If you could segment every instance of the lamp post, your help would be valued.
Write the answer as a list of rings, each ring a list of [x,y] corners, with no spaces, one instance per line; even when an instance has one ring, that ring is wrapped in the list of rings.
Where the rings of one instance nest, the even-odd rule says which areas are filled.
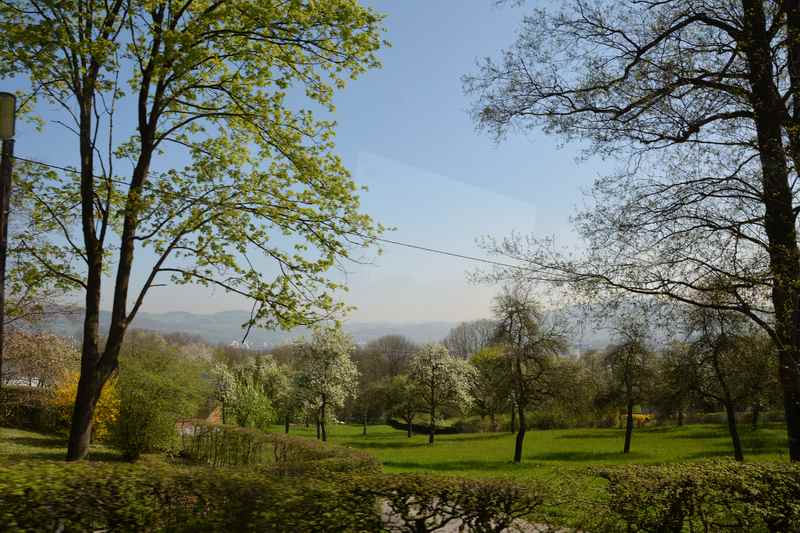
[[[0,388],[3,383],[3,364],[5,337],[5,285],[9,206],[13,161],[15,125],[16,98],[12,93],[0,92],[0,140],[2,140],[2,154],[0,160]]]

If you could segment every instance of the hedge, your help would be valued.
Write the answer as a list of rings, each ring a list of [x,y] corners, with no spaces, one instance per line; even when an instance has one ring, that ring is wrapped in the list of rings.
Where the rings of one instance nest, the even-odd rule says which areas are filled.
[[[628,466],[596,472],[608,481],[607,501],[603,508],[595,510],[590,530],[605,531],[669,532],[696,531],[785,532],[800,531],[800,467],[788,464],[768,463],[738,463],[731,461],[713,461],[709,462],[656,466]]]
[[[0,426],[11,427],[41,431],[52,431],[57,425],[58,416],[52,405],[52,394],[47,389],[35,387],[4,385],[0,390]]]
[[[380,464],[376,458],[370,454],[305,438],[286,435],[281,433],[265,433],[254,429],[212,424],[197,421],[190,424],[191,430],[182,436],[182,455],[193,462],[217,466],[263,465],[273,474],[298,476],[315,474],[321,476],[337,473],[375,473],[380,471]]]
[[[504,481],[485,481],[401,475],[339,475],[322,479],[277,477],[262,470],[220,469],[209,467],[184,468],[163,464],[87,463],[40,462],[0,468],[0,530],[5,531],[343,531],[433,531],[451,522],[479,532],[500,531],[540,508],[545,499],[522,486]]]
[[[379,519],[373,499],[333,483],[308,479],[282,480],[257,471],[223,470],[206,467],[181,468],[167,465],[151,465],[33,462],[0,469],[0,531],[166,531],[181,532],[206,531],[380,531]]]

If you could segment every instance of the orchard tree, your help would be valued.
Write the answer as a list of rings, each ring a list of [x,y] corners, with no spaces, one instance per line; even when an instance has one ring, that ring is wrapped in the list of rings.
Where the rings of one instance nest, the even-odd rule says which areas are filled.
[[[473,399],[473,404],[482,417],[489,416],[492,431],[499,431],[497,420],[497,414],[506,411],[511,405],[511,374],[508,360],[504,355],[501,348],[492,346],[481,349],[468,360],[475,369],[475,376],[471,385],[471,395]]]
[[[416,414],[425,408],[418,386],[408,375],[402,374],[393,377],[387,382],[384,388],[384,392],[387,409],[390,414],[399,418],[406,423],[407,429],[407,437],[410,438],[413,434],[413,421]]]
[[[442,344],[429,344],[422,347],[412,358],[409,364],[409,374],[411,379],[416,385],[422,403],[429,416],[429,445],[434,443],[437,419],[440,415],[443,408],[461,409],[468,406],[472,400],[469,393],[472,380],[474,376],[474,370],[466,361],[453,357]]]
[[[691,374],[690,385],[693,391],[704,400],[714,402],[724,408],[736,461],[743,461],[744,457],[735,414],[739,408],[761,401],[765,391],[772,382],[770,375],[774,370],[768,362],[772,354],[770,343],[766,343],[753,332],[745,318],[737,313],[701,308],[687,310],[686,322],[687,332],[691,340],[687,354]]]
[[[558,371],[556,359],[566,347],[566,339],[562,327],[556,323],[547,323],[536,301],[531,297],[528,289],[520,285],[508,288],[496,299],[495,314],[498,324],[496,342],[501,345],[508,364],[514,404],[517,410],[518,428],[515,441],[514,462],[521,463],[523,444],[527,428],[526,421],[526,410],[538,403],[540,404],[556,395],[554,388],[558,381]]]
[[[569,255],[546,240],[518,236],[485,243],[489,249],[520,261],[526,270],[506,271],[499,276],[543,280],[591,290],[596,297],[632,293],[667,298],[702,307],[708,306],[701,297],[711,279],[725,278],[727,291],[714,308],[743,314],[773,338],[784,402],[790,460],[800,461],[800,255],[797,227],[800,150],[800,3],[786,0],[571,0],[551,4],[551,10],[536,10],[524,19],[516,41],[496,60],[486,59],[475,75],[464,78],[466,90],[474,96],[475,122],[500,138],[511,129],[540,128],[569,140],[582,140],[589,153],[622,159],[621,169],[596,181],[591,206],[576,217],[578,231],[586,243],[583,254]]]
[[[608,349],[605,354],[604,361],[609,370],[610,380],[609,399],[614,402],[620,402],[625,406],[626,418],[623,453],[629,453],[634,425],[633,410],[635,405],[642,402],[648,397],[653,387],[654,373],[654,359],[653,352],[648,348],[645,328],[637,324],[627,324],[618,330],[619,342]]]
[[[355,349],[352,339],[338,328],[328,329],[315,328],[310,341],[298,341],[298,352],[299,356],[296,383],[315,415],[321,440],[327,441],[326,420],[332,409],[341,408],[346,399],[357,395],[359,372],[350,355]]]
[[[325,275],[329,268],[372,240],[379,230],[360,210],[355,185],[333,149],[334,122],[316,119],[306,107],[333,111],[333,92],[378,63],[375,54],[381,44],[381,17],[355,0],[273,2],[258,0],[88,0],[82,1],[12,0],[0,4],[0,30],[5,38],[0,57],[0,77],[26,83],[20,110],[38,109],[37,104],[62,111],[54,121],[73,133],[80,158],[74,173],[37,169],[18,177],[17,189],[36,203],[32,226],[20,238],[40,268],[85,294],[80,378],[68,448],[68,459],[80,459],[87,453],[93,410],[103,386],[117,366],[124,335],[154,285],[192,283],[221,289],[255,301],[250,325],[290,327],[315,323],[343,310],[331,294],[340,286]],[[103,275],[111,274],[109,330],[101,335],[99,323]],[[143,282],[131,279],[135,260]],[[37,237],[49,234],[50,240],[34,247]]]

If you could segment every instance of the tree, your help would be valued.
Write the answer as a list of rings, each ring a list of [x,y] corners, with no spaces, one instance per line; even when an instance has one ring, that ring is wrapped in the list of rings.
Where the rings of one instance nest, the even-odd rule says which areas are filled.
[[[266,431],[274,421],[276,413],[273,402],[284,400],[285,389],[288,385],[286,376],[271,356],[260,355],[251,361],[234,366],[217,363],[212,371],[215,382],[214,388],[216,399],[221,402],[223,423],[234,422],[242,427],[253,427]]]
[[[112,442],[128,460],[137,460],[142,453],[158,450],[176,452],[179,444],[176,424],[180,419],[195,418],[208,397],[210,385],[205,377],[208,370],[206,363],[201,360],[186,358],[178,347],[169,343],[160,335],[132,330],[123,347],[115,389],[118,400],[118,412],[110,427]]]
[[[373,372],[376,377],[393,377],[399,375],[405,371],[410,357],[418,350],[418,346],[407,338],[401,335],[387,335],[371,341],[364,346],[361,357],[372,360],[375,365],[370,365],[374,369]]]
[[[576,227],[586,242],[585,253],[569,257],[546,241],[513,237],[503,242],[486,242],[489,248],[523,262],[527,271],[516,276],[586,287],[611,295],[623,292],[657,296],[705,307],[700,298],[710,279],[724,277],[728,292],[714,307],[743,314],[773,337],[784,400],[790,459],[800,460],[800,253],[797,229],[797,169],[800,163],[800,4],[794,1],[735,0],[596,1],[574,0],[557,4],[554,12],[537,11],[525,19],[517,40],[499,61],[485,60],[476,75],[465,77],[465,89],[475,97],[474,116],[478,124],[501,137],[511,128],[543,127],[549,133],[587,141],[589,153],[628,159],[619,172],[599,179],[594,188],[592,207],[579,214]]]
[[[330,294],[340,287],[324,274],[333,264],[350,256],[352,246],[368,245],[379,230],[360,210],[355,186],[333,149],[334,122],[315,119],[310,111],[301,109],[303,94],[310,105],[333,111],[332,96],[346,81],[377,65],[381,17],[353,0],[279,2],[174,0],[130,0],[63,2],[16,0],[0,4],[0,28],[4,36],[0,76],[23,79],[29,85],[23,110],[39,102],[63,110],[62,124],[75,134],[81,161],[74,173],[38,169],[23,177],[19,187],[36,203],[35,223],[27,232],[32,236],[52,234],[47,244],[28,250],[42,267],[85,294],[81,373],[68,449],[68,459],[80,459],[87,451],[93,408],[106,381],[116,367],[125,333],[153,286],[167,282],[217,287],[256,301],[250,325],[290,327],[326,319],[344,309]],[[100,343],[99,318],[103,275],[113,270],[110,325],[104,343]],[[165,151],[187,163],[181,168],[164,168],[159,156]],[[144,282],[132,287],[134,257]],[[288,92],[298,97],[299,106],[288,102]],[[137,249],[148,248],[151,254],[136,254]]]
[[[415,415],[425,407],[421,397],[420,391],[416,383],[406,375],[398,375],[389,379],[384,388],[385,399],[390,415],[399,417],[407,425],[407,437],[411,438],[413,434],[413,422]]]
[[[441,414],[441,408],[448,407],[459,409],[468,406],[471,401],[469,390],[474,371],[465,361],[451,356],[445,347],[440,344],[429,344],[422,347],[412,358],[409,364],[409,378],[416,384],[422,403],[429,414],[429,444],[433,444],[435,439],[436,421]]]
[[[563,331],[558,324],[547,324],[536,302],[530,295],[528,290],[522,286],[515,286],[507,289],[496,299],[495,313],[498,323],[496,341],[501,344],[510,369],[514,403],[517,410],[518,428],[515,441],[514,462],[521,463],[523,445],[527,427],[525,411],[533,405],[555,395],[553,390],[554,360],[566,347],[566,340]]]
[[[739,314],[711,309],[692,309],[687,312],[686,320],[688,333],[692,339],[688,351],[691,378],[689,382],[692,389],[704,399],[723,405],[736,461],[743,461],[744,457],[736,419],[736,411],[743,404],[760,401],[764,390],[769,382],[771,367],[764,362],[770,356],[769,345],[762,342],[750,331],[744,318]]]
[[[496,331],[496,325],[494,321],[486,319],[482,319],[469,322],[463,322],[451,330],[443,342],[445,346],[452,355],[466,359],[482,350],[490,345]]]
[[[508,409],[511,404],[511,387],[509,361],[498,347],[487,347],[472,355],[469,362],[475,369],[475,376],[471,385],[471,396],[473,400],[474,407],[478,409],[481,416],[489,416],[491,424],[491,431],[499,431],[497,420],[497,414]]]
[[[341,408],[348,397],[352,397],[357,389],[359,372],[351,357],[354,346],[352,339],[342,332],[340,328],[326,329],[314,329],[311,339],[307,342],[301,340],[298,344],[299,359],[296,380],[297,385],[303,392],[305,398],[313,408],[317,421],[321,439],[327,441],[326,419],[332,409]]]
[[[64,381],[69,373],[78,371],[80,355],[72,340],[47,333],[33,333],[14,328],[7,330],[8,334],[4,345],[6,365],[2,380],[20,383],[26,382],[31,386],[51,388]]]
[[[611,384],[610,399],[622,401],[626,409],[626,421],[623,453],[629,453],[634,425],[633,410],[635,405],[645,400],[652,388],[653,374],[653,355],[646,345],[646,335],[644,329],[636,324],[627,324],[618,331],[621,338],[621,342],[611,347],[605,354],[605,362],[610,371]]]

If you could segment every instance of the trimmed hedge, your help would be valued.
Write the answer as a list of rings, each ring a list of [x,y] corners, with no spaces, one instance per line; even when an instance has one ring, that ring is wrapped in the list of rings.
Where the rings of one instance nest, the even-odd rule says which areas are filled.
[[[191,431],[183,435],[183,456],[193,462],[214,466],[263,465],[273,474],[287,476],[314,475],[318,477],[339,473],[380,473],[380,463],[375,457],[367,453],[324,443],[314,440],[277,433],[265,433],[254,429],[211,424],[197,421],[190,423]]]
[[[596,472],[609,481],[607,505],[596,511],[591,526],[586,529],[601,531],[632,531],[651,532],[711,531],[772,532],[800,531],[800,467],[787,464],[763,463],[737,463],[730,461],[714,461],[710,462],[657,466],[629,466]]]
[[[8,468],[0,468],[0,531],[164,531],[183,532],[206,531],[377,531],[381,528],[373,499],[337,484],[309,479],[284,480],[266,475],[262,472],[225,471],[208,467],[181,468],[164,465],[31,462]]]
[[[403,474],[382,476],[365,480],[357,492],[376,497],[381,506],[384,519],[384,527],[390,531],[416,533],[432,532],[447,527],[460,531],[487,532],[507,531],[520,525],[520,520],[530,521],[543,516],[544,505],[550,501],[542,486],[523,485],[505,480],[471,480],[461,478]]]

